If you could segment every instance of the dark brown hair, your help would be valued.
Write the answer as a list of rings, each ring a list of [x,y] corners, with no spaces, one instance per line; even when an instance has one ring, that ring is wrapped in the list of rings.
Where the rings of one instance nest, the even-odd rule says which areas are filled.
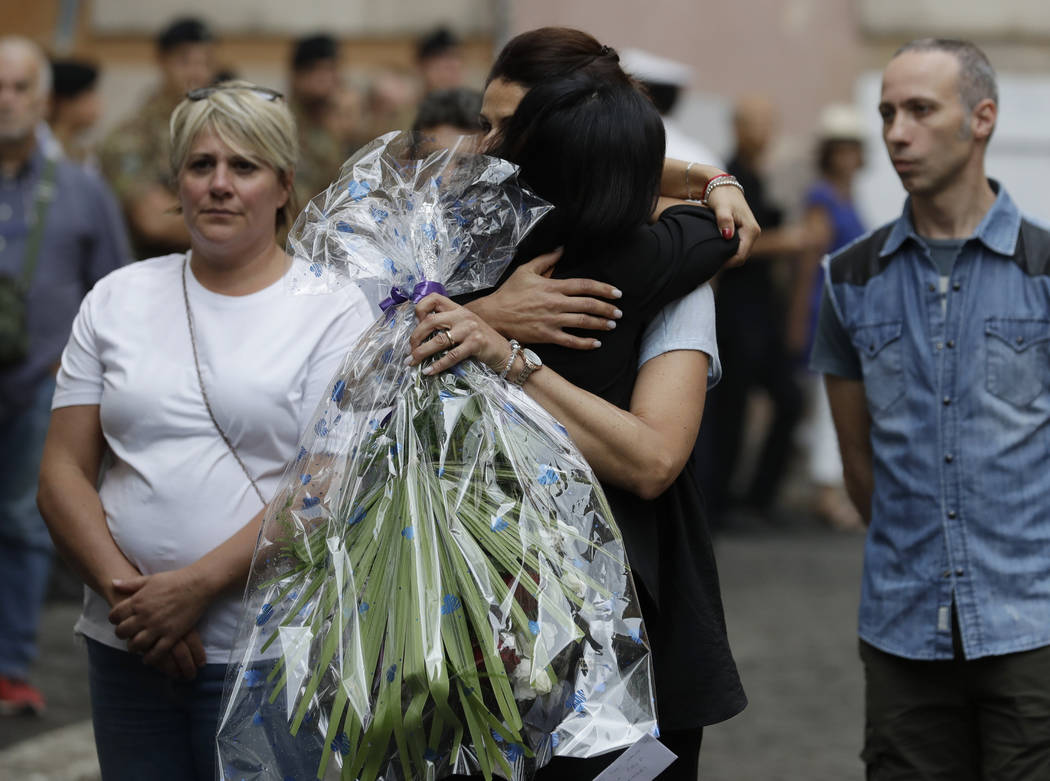
[[[603,45],[591,35],[577,29],[558,27],[543,27],[520,34],[509,41],[498,55],[488,75],[487,82],[500,79],[531,89],[546,81],[584,72],[603,82],[614,84],[632,84],[636,83],[621,69],[618,54],[611,48]]]

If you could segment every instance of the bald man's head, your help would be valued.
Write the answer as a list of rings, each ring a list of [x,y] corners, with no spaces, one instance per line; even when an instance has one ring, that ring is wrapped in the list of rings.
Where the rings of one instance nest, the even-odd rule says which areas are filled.
[[[777,110],[767,96],[755,94],[742,97],[734,105],[733,120],[738,152],[747,157],[759,157],[767,147],[772,137],[777,121]]]
[[[23,141],[34,133],[36,125],[42,120],[50,90],[50,66],[44,52],[32,41],[23,37],[9,36],[0,38],[0,143],[17,143]]]

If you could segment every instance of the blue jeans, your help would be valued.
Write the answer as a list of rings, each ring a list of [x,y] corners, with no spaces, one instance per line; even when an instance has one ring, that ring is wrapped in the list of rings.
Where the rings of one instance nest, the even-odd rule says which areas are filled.
[[[50,417],[50,406],[55,386],[54,378],[48,377],[38,388],[32,404],[0,421],[0,628],[0,674],[24,680],[35,656],[39,618],[49,579],[53,550],[50,536],[36,506],[39,467]]]
[[[103,781],[212,781],[218,777],[235,781],[246,778],[279,778],[306,781],[316,778],[324,740],[316,725],[302,729],[296,738],[288,733],[284,696],[269,704],[270,685],[263,683],[272,666],[264,662],[247,674],[255,683],[242,691],[231,711],[226,735],[222,774],[218,775],[216,737],[228,665],[206,664],[192,681],[176,681],[143,663],[140,656],[87,639],[89,679],[95,741]]]
[[[87,639],[89,680],[95,740],[103,781],[213,781],[216,776],[215,738],[226,669],[224,664],[206,664],[192,681],[177,681],[144,664],[140,656]]]

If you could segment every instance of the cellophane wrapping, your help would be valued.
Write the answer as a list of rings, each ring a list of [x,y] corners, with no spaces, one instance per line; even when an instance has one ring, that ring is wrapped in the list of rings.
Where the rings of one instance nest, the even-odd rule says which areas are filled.
[[[422,281],[441,282],[450,295],[493,285],[520,239],[549,207],[517,183],[516,167],[500,159],[451,151],[411,161],[411,140],[391,133],[366,146],[344,165],[340,177],[301,214],[288,240],[295,253],[311,260],[310,271],[293,283],[302,291],[328,290],[350,281],[387,298],[384,312],[348,353],[264,516],[224,695],[218,738],[220,779],[437,779],[454,772],[527,780],[554,755],[584,758],[627,746],[657,729],[649,651],[624,547],[597,479],[560,424],[521,391],[473,360],[433,377],[405,365],[409,336],[416,325],[412,293]]]

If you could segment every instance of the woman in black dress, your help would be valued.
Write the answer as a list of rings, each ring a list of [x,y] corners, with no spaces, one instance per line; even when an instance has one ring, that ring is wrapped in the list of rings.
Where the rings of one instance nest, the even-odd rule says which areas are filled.
[[[637,490],[643,484],[633,472],[647,467],[639,452],[666,463],[661,440],[632,413],[639,344],[646,323],[664,306],[712,277],[737,249],[721,236],[710,210],[683,204],[664,209],[654,224],[646,224],[658,196],[664,149],[663,125],[651,103],[632,84],[579,72],[537,85],[523,94],[493,152],[521,165],[524,182],[556,206],[519,248],[519,260],[563,245],[565,253],[553,272],[559,277],[586,276],[610,284],[623,292],[617,304],[625,313],[617,328],[604,335],[601,349],[585,353],[553,345],[530,345],[544,365],[533,370],[509,342],[476,314],[441,296],[429,296],[416,307],[421,321],[412,338],[414,363],[430,357],[450,345],[445,338],[426,340],[437,331],[445,331],[455,346],[429,368],[440,372],[471,355],[500,372],[511,362],[507,376],[562,422],[603,483],[638,580],[640,598],[653,653],[661,738],[680,758],[662,777],[695,779],[702,728],[738,713],[746,702],[728,646],[713,554],[700,496],[689,472],[679,472],[666,490]],[[540,778],[591,778],[616,757],[610,754],[591,760],[556,759],[540,773]]]

